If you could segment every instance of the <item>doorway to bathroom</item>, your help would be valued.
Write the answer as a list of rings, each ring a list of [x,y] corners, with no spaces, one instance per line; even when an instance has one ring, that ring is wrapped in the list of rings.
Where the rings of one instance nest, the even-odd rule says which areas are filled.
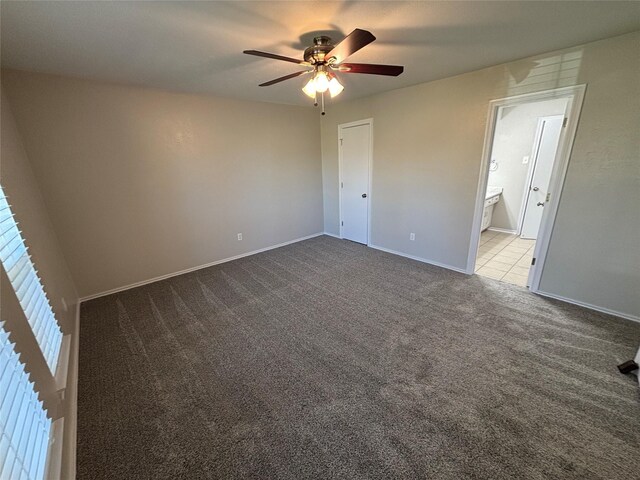
[[[476,274],[526,287],[541,220],[565,115],[568,98],[560,98],[499,107],[498,111],[489,170],[480,244],[476,258]]]
[[[584,86],[577,86],[491,101],[485,145],[467,272],[513,284],[537,291],[566,170],[584,92]]]

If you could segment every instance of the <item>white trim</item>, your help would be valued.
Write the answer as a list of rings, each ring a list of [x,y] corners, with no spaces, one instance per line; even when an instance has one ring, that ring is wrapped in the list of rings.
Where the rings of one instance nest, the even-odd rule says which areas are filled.
[[[343,238],[339,235],[331,233],[325,231],[324,233],[323,231],[323,235],[325,235],[339,239],[341,239]]]
[[[65,426],[67,433],[66,443],[64,443],[62,452],[63,458],[61,464],[63,468],[62,475],[63,478],[76,479],[77,438],[77,415],[78,405],[77,401],[79,365],[80,317],[81,305],[79,300],[76,305],[76,312],[74,322],[74,330],[72,334],[76,337],[71,339],[70,356],[69,365],[71,373],[71,378],[67,380],[67,385],[65,391],[65,400],[69,406],[66,413],[65,420]]]
[[[638,364],[640,364],[640,348],[639,348],[634,358],[634,361]],[[639,386],[640,384],[640,371],[636,370],[635,373],[637,375]]]
[[[134,288],[163,280],[180,275],[217,265],[274,249],[316,237],[324,234],[324,232],[320,232],[314,234],[266,247],[204,264],[145,280],[112,289],[99,293],[83,297],[79,299],[79,303],[109,295]]]
[[[530,289],[533,293],[538,292],[541,278],[545,265],[547,253],[559,206],[573,146],[586,90],[586,85],[580,85],[568,89],[574,93],[569,99],[566,109],[567,125],[563,129],[559,142],[548,191],[553,201],[547,203],[543,213],[537,239],[534,248],[534,256],[536,263],[531,275]]]
[[[63,337],[58,364],[56,369],[55,382],[59,399],[69,406],[58,419],[52,422],[49,439],[45,469],[47,480],[70,479],[76,477],[77,429],[77,393],[78,375],[79,341],[80,303],[78,301],[75,313],[73,331]],[[73,376],[69,379],[70,368]],[[65,442],[65,434],[67,430],[67,438]],[[63,467],[67,471],[62,471]]]
[[[62,417],[52,422],[49,439],[45,469],[46,474],[45,477],[48,480],[61,480],[61,475],[64,428],[64,417]]]
[[[445,264],[437,262],[420,257],[415,256],[404,253],[390,249],[370,244],[369,247],[377,250],[407,258],[438,267],[454,271],[460,273],[467,274],[466,269],[462,268],[455,267]]]
[[[71,334],[63,335],[58,362],[55,375],[56,390],[61,390],[66,388],[70,356]]]
[[[495,227],[490,227],[486,230],[493,231],[503,233],[514,234],[514,235],[518,233],[517,230],[506,229]]]
[[[577,85],[493,100],[489,102],[488,113],[476,199],[467,263],[466,274],[474,274],[477,253],[481,234],[480,228],[481,224],[489,173],[488,169],[497,119],[497,114],[499,107],[522,104],[549,99],[568,97],[566,115],[568,122],[561,135],[549,189],[552,201],[548,203],[544,211],[534,252],[536,264],[532,269],[531,283],[529,289],[534,293],[538,291],[547,251],[557,212],[561,194],[580,115],[586,88],[586,85]]]
[[[543,128],[544,122],[547,117],[539,117],[536,128],[533,145],[529,157],[530,158],[526,176],[525,189],[522,199],[517,224],[517,234],[520,235],[523,228],[527,206],[531,191],[531,187],[533,180],[533,176],[538,159],[539,151],[544,131]],[[565,112],[563,115],[565,115],[567,106],[565,103]]]
[[[488,181],[490,157],[492,152],[492,146],[496,123],[497,113],[497,107],[493,100],[489,103],[488,112],[488,119],[485,130],[485,136],[483,146],[475,206],[470,239],[466,273],[470,275],[474,274],[477,254],[479,246],[481,232],[483,210],[486,199],[486,193]]]
[[[602,307],[597,306],[587,303],[565,297],[558,295],[538,290],[536,294],[546,297],[551,298],[568,303],[583,307],[592,310],[607,314],[618,317],[628,320],[640,323],[640,317],[633,315]]]
[[[368,166],[367,220],[367,246],[371,246],[371,231],[372,209],[372,182],[373,160],[373,137],[374,133],[373,122],[373,118],[366,118],[366,119],[340,124],[338,126],[339,179],[338,185],[339,195],[339,238],[343,238],[342,213],[342,150],[340,142],[341,140],[341,130],[352,127],[364,125],[369,125],[370,140]]]

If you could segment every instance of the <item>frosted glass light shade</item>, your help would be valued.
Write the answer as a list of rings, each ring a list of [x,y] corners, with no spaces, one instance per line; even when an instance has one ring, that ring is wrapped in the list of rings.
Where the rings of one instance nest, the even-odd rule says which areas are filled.
[[[329,80],[327,74],[323,71],[317,72],[314,80],[315,86],[315,91],[322,93],[326,91],[329,87]]]
[[[314,78],[311,78],[302,89],[303,92],[308,96],[314,100],[316,96],[316,92]]]
[[[334,76],[329,82],[328,88],[331,96],[332,98],[340,94],[344,89],[344,88],[340,83],[337,78],[337,77]]]

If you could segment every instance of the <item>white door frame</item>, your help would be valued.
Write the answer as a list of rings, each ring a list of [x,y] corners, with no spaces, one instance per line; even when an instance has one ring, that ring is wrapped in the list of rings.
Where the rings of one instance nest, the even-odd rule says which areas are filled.
[[[566,113],[567,123],[562,132],[555,158],[549,190],[551,202],[546,205],[543,213],[539,232],[534,251],[534,257],[536,261],[531,278],[530,291],[538,292],[547,252],[556,217],[580,115],[586,89],[586,85],[572,86],[492,100],[489,104],[487,125],[485,135],[472,229],[471,234],[466,273],[472,275],[474,272],[481,232],[480,230],[487,186],[489,170],[489,165],[497,119],[497,115],[499,107],[519,105],[539,101],[558,98],[568,98]]]
[[[538,121],[532,150],[530,156],[529,167],[527,171],[525,186],[525,191],[522,199],[520,211],[518,219],[516,235],[520,236],[524,225],[525,217],[527,210],[527,206],[536,167],[538,160],[539,149],[541,145],[543,133],[542,126],[546,120],[552,117],[560,116],[560,114],[555,115],[546,115],[538,118]],[[554,158],[555,163],[556,158]]]
[[[342,137],[342,130],[347,128],[364,125],[369,125],[370,135],[368,166],[367,218],[367,246],[371,246],[371,234],[372,200],[372,177],[373,155],[373,117],[361,120],[340,124],[338,126],[338,142],[339,164],[339,180],[338,184],[339,194],[339,220],[340,224],[339,235],[343,239],[343,234],[342,195],[343,165],[342,150],[340,142]]]
[[[521,235],[526,210],[526,206],[529,195],[529,191],[533,177],[534,168],[537,158],[537,154],[542,138],[542,132],[543,118],[547,117],[539,117],[537,125],[532,148],[529,158],[530,158],[527,173],[525,185],[525,193],[523,196],[519,213],[516,231],[516,235]]]

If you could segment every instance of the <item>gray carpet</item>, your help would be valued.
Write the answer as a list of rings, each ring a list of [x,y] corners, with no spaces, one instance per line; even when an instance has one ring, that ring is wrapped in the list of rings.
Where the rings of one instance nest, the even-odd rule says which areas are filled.
[[[78,444],[78,479],[203,479],[210,478],[329,479],[400,478],[461,479],[637,479],[640,472],[640,412],[637,380],[617,373],[616,364],[632,357],[640,341],[640,325],[527,293],[525,289],[478,276],[470,277],[325,236],[87,302],[81,308]]]

